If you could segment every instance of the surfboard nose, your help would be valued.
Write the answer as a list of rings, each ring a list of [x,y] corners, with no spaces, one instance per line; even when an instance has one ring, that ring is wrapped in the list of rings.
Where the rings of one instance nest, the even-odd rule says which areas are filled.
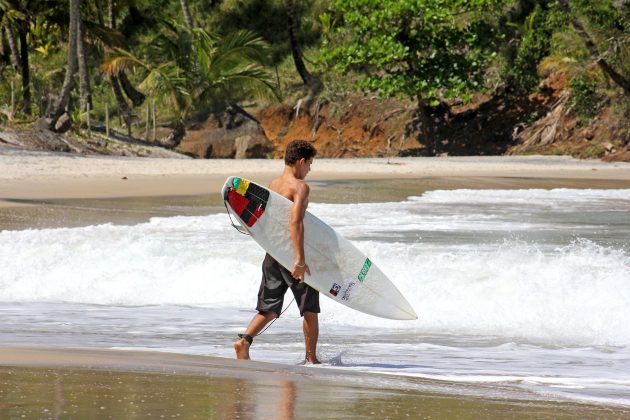
[[[408,301],[405,300],[404,304],[397,307],[398,311],[395,317],[392,317],[392,319],[401,320],[417,320],[418,316],[415,311],[411,306]]]
[[[224,200],[227,200],[227,195],[228,191],[233,184],[234,179],[235,177],[233,176],[231,176],[227,178],[222,188],[221,193]]]

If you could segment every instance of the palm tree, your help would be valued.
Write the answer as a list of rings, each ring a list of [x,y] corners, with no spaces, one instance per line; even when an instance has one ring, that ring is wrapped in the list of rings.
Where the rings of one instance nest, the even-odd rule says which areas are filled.
[[[178,24],[165,22],[163,30],[151,44],[153,49],[148,54],[149,59],[144,60],[123,49],[117,49],[115,54],[111,54],[101,67],[106,73],[115,74],[128,67],[134,67],[142,69],[145,75],[140,87],[176,112],[174,124],[175,130],[185,133],[182,129],[189,116],[190,110],[200,108],[216,110],[223,109],[229,101],[238,99],[247,93],[261,97],[276,97],[273,79],[263,68],[262,63],[265,57],[265,43],[253,33],[248,31],[239,31],[221,38],[200,28],[191,29]]]
[[[123,94],[123,91],[131,101],[133,106],[140,106],[146,98],[144,94],[136,89],[129,80],[123,68],[120,70],[109,74],[111,86],[116,100],[119,115],[121,116],[127,128],[127,134],[131,136],[131,125],[134,118],[132,107],[127,102]],[[112,31],[116,30],[116,8],[113,0],[107,0],[108,28]],[[106,45],[110,48],[119,48],[121,43],[110,43]],[[103,17],[99,15],[99,22]]]
[[[4,38],[4,29],[2,25],[0,25],[0,59],[5,59],[5,55]],[[0,14],[0,23],[2,20],[3,14]]]
[[[60,96],[57,102],[51,117],[50,129],[54,130],[56,124],[58,119],[67,109],[69,101],[70,93],[72,89],[77,68],[77,44],[80,20],[80,0],[69,0],[70,11],[69,22],[68,51],[68,59],[65,77]]]
[[[318,84],[318,80],[309,72],[304,63],[301,50],[299,46],[298,37],[297,33],[299,28],[297,20],[297,15],[294,0],[286,0],[287,18],[287,24],[292,55],[296,69],[298,72],[304,84],[308,86],[310,89],[314,90]]]
[[[623,89],[626,95],[630,96],[630,80],[613,68],[611,64],[605,59],[588,32],[584,26],[578,18],[572,14],[572,9],[569,0],[559,0],[560,5],[564,11],[570,18],[571,24],[584,43],[589,53],[603,72],[619,86]]]
[[[20,73],[22,72],[22,68],[21,60],[16,41],[14,31],[11,24],[6,21],[2,27],[2,28],[6,33],[10,51],[11,58],[11,62],[15,70]]]
[[[27,115],[32,115],[31,105],[30,82],[30,69],[27,36],[29,32],[29,27],[30,23],[28,20],[20,21],[19,29],[20,49],[21,66],[22,92],[23,99],[22,102],[22,111]]]
[[[81,111],[92,109],[92,97],[89,76],[89,67],[88,69],[84,38],[85,30],[85,26],[83,22],[79,20],[77,27],[77,51],[79,71],[80,89],[80,106]]]
[[[184,17],[186,25],[190,28],[192,29],[194,27],[194,23],[191,14],[189,7],[188,0],[180,0],[180,3]]]
[[[31,1],[27,0],[22,1],[18,0],[0,0],[0,8],[3,12],[2,19],[0,22],[0,27],[4,27],[6,31],[12,58],[12,63],[16,71],[21,74],[22,84],[22,110],[26,115],[31,115],[30,73],[29,57],[28,50],[28,41],[27,36],[30,30],[31,15],[37,7],[32,7]],[[16,29],[20,42],[20,46],[18,50],[15,34]]]

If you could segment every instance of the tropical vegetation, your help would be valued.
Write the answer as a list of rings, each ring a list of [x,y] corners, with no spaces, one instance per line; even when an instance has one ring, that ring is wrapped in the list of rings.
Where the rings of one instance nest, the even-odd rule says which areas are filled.
[[[58,120],[64,113],[83,124],[88,113],[94,121],[103,121],[108,116],[131,135],[134,125],[140,125],[146,108],[156,104],[160,121],[182,137],[187,126],[224,111],[229,106],[261,106],[277,101],[293,102],[301,98],[368,92],[384,98],[400,98],[416,104],[418,123],[428,128],[437,109],[446,116],[453,105],[471,102],[478,94],[520,97],[536,92],[545,73],[561,70],[569,79],[572,109],[582,120],[594,117],[598,108],[614,100],[620,112],[630,117],[630,0],[287,0],[0,0],[0,124],[22,124],[44,118],[52,131],[58,129]]]

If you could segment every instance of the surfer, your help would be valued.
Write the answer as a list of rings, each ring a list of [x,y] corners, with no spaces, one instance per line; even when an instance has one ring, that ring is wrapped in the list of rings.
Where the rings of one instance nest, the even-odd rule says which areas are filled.
[[[281,315],[284,296],[288,288],[291,288],[303,320],[303,329],[306,353],[304,362],[316,364],[320,363],[316,356],[316,350],[318,335],[319,292],[303,282],[305,274],[310,272],[304,256],[304,228],[303,219],[308,205],[309,187],[304,180],[309,171],[317,151],[311,143],[303,140],[294,140],[287,145],[285,153],[285,167],[282,175],[272,181],[268,188],[293,202],[289,227],[295,258],[293,266],[289,272],[267,253],[262,265],[262,278],[258,296],[257,308],[258,313],[251,320],[244,334],[239,334],[239,339],[234,343],[237,359],[249,359],[249,350],[255,336],[260,333],[267,324]]]

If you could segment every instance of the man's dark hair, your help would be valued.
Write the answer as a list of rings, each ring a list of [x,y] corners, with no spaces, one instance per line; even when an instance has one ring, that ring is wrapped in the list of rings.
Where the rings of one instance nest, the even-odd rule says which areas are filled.
[[[306,160],[308,160],[316,156],[317,152],[316,148],[309,142],[304,140],[293,140],[286,147],[284,160],[286,165],[292,166],[298,161],[303,158]]]

